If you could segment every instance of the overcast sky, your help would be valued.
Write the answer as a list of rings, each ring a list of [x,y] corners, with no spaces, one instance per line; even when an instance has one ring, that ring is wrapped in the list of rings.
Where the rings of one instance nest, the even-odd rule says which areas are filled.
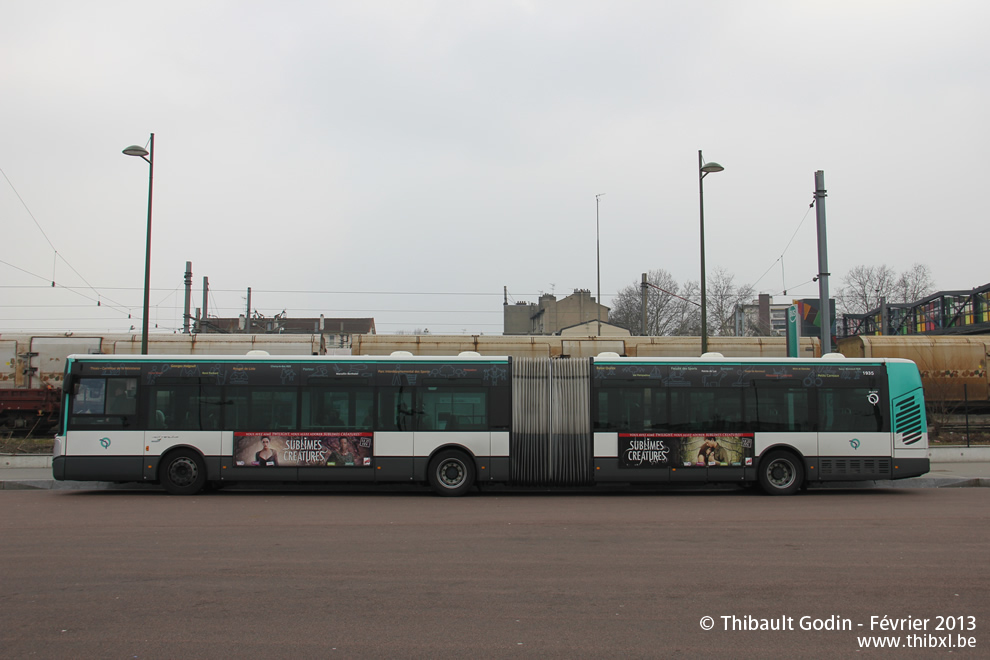
[[[586,288],[596,295],[596,193],[599,199],[601,289],[604,302],[647,270],[663,267],[679,281],[699,280],[698,151],[726,168],[705,178],[707,269],[722,268],[763,293],[818,297],[813,172],[824,170],[832,293],[852,267],[885,264],[899,272],[918,262],[929,266],[939,289],[967,289],[988,283],[985,193],[989,179],[990,5],[986,0],[930,2],[898,0],[742,2],[438,1],[104,1],[0,0],[0,170],[0,212],[4,236],[0,267],[0,330],[140,330],[149,166],[120,150],[155,137],[151,319],[160,332],[181,328],[185,262],[193,262],[193,307],[202,306],[202,277],[211,283],[210,314],[242,314],[250,286],[254,308],[265,315],[375,317],[379,334],[427,328],[433,333],[501,333],[503,286],[513,302]]]

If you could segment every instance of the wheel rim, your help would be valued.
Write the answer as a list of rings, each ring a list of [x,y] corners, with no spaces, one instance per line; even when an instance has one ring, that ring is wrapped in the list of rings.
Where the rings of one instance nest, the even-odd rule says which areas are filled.
[[[461,461],[454,459],[448,459],[441,462],[438,466],[436,472],[437,480],[444,488],[453,489],[463,484],[466,476],[466,470],[464,465]]]
[[[187,457],[180,457],[170,463],[167,472],[169,480],[175,485],[181,487],[188,487],[195,483],[199,475],[199,470],[195,461]]]
[[[792,463],[784,459],[776,459],[769,464],[766,469],[766,474],[768,482],[775,488],[786,488],[792,485],[796,478],[796,472]]]

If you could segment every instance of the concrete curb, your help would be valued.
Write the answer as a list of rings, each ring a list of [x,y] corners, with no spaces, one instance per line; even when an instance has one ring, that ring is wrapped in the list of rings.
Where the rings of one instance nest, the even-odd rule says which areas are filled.
[[[951,446],[947,447],[930,447],[929,454],[932,463],[986,462],[990,462],[990,446],[975,446],[971,447],[957,446]]]
[[[15,454],[0,454],[0,467],[15,468],[51,468],[53,457],[49,455]]]
[[[905,489],[926,488],[951,488],[990,487],[990,478],[948,477],[916,477],[902,480],[852,481],[836,481],[810,484],[808,489],[815,490],[859,488]]]
[[[47,480],[41,479],[33,479],[29,480],[0,480],[0,490],[158,490],[164,493],[164,489],[159,486],[151,484],[136,483],[91,482]]]

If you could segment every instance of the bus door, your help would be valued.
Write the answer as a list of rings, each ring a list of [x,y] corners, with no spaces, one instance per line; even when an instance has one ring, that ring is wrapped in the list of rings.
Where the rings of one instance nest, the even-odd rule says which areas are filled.
[[[214,385],[197,384],[194,379],[185,379],[176,383],[158,382],[148,385],[147,427],[144,433],[144,480],[158,480],[158,465],[161,457],[172,449],[183,447],[195,450],[204,457],[209,479],[219,479],[223,421],[223,409],[220,388]]]
[[[125,367],[105,369],[100,375],[83,375],[72,378],[69,416],[64,449],[66,470],[62,478],[70,480],[140,481],[142,476],[144,433],[139,422],[137,391],[139,378],[125,373]]]
[[[414,481],[416,457],[415,450],[416,407],[414,387],[390,386],[377,388],[377,416],[373,441],[374,480],[379,481]]]
[[[752,465],[755,440],[754,425],[749,421],[748,409],[757,403],[752,388],[728,386],[706,386],[670,389],[671,412],[674,428],[683,428],[687,432],[670,442],[676,449],[676,462],[672,464],[670,481],[738,482],[745,480],[746,468]]]
[[[438,449],[445,446],[460,449],[475,458],[481,473],[475,478],[488,480],[489,460],[492,454],[492,440],[489,421],[489,400],[492,389],[480,384],[465,384],[454,381],[450,384],[429,385],[418,388],[418,399],[415,413],[416,423],[413,445],[413,454],[422,461],[428,459]]]

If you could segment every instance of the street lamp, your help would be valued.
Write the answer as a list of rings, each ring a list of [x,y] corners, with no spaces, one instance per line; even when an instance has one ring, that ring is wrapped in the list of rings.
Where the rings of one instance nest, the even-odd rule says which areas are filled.
[[[131,145],[121,152],[126,155],[139,157],[147,161],[150,165],[149,174],[149,181],[147,227],[145,270],[142,333],[141,355],[148,355],[150,301],[150,273],[151,251],[152,205],[154,157],[154,135],[153,132],[150,136],[150,151],[138,145]]]
[[[601,296],[600,273],[600,240],[599,207],[600,197],[606,193],[596,194],[596,254],[597,276],[597,293],[598,297],[597,302],[597,333],[600,338],[601,335]]]
[[[700,207],[700,244],[701,266],[701,354],[706,353],[708,348],[707,323],[706,277],[705,258],[704,213],[703,180],[706,175],[713,172],[720,172],[724,169],[720,164],[713,162],[704,163],[701,149],[699,152],[699,185]]]

